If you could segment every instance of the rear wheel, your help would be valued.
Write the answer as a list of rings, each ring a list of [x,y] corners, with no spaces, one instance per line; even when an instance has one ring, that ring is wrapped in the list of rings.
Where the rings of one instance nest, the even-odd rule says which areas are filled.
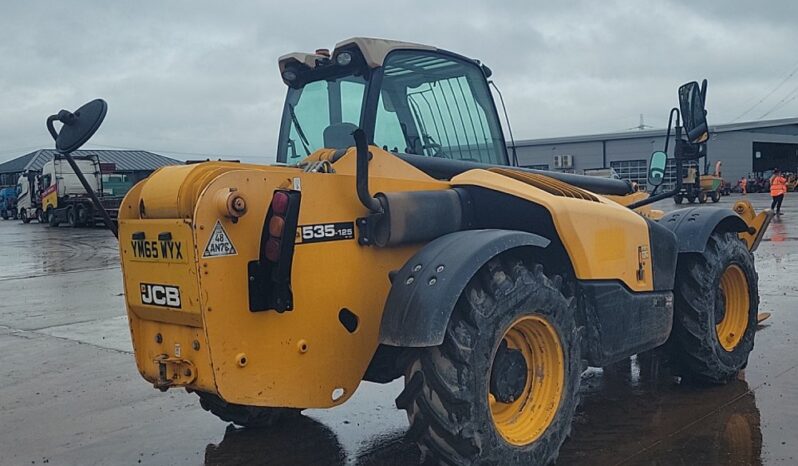
[[[687,197],[687,201],[691,204],[695,203],[696,197],[692,195],[688,195]]]
[[[749,354],[754,344],[759,299],[756,273],[753,258],[742,240],[733,232],[715,232],[710,238],[703,254],[690,254],[679,258],[676,281],[674,323],[670,343],[670,348],[683,374],[699,381],[713,383],[727,383],[747,364]]]
[[[77,218],[77,214],[74,207],[69,207],[68,206],[66,215],[67,217],[67,222],[69,226],[74,228],[78,226]]]
[[[252,427],[256,428],[273,426],[276,422],[301,415],[301,410],[292,408],[275,408],[248,406],[228,403],[216,395],[202,392],[196,392],[200,399],[200,403],[201,407],[225,421],[230,422],[243,427]]]
[[[57,219],[53,209],[52,208],[47,210],[45,214],[47,218],[47,222],[49,226],[54,227],[58,227],[60,223]]]
[[[76,208],[76,219],[77,225],[82,227],[85,226],[93,226],[89,224],[89,217],[90,209],[83,205],[78,205]]]
[[[480,463],[493,464],[547,464],[556,460],[560,447],[570,432],[573,415],[578,402],[578,388],[581,369],[579,335],[575,324],[572,300],[566,299],[560,291],[561,279],[549,280],[540,264],[529,270],[520,263],[506,263],[495,258],[474,277],[461,297],[451,317],[443,343],[437,347],[424,348],[410,366],[405,378],[406,388],[396,400],[397,407],[407,410],[411,426],[409,436],[415,438],[424,454],[432,454],[441,462],[456,464]]]
[[[718,191],[713,191],[711,194],[711,199],[713,203],[715,203],[719,202],[721,197],[721,193]]]
[[[707,202],[707,193],[704,191],[700,191],[697,196],[697,199],[699,203],[703,204]]]

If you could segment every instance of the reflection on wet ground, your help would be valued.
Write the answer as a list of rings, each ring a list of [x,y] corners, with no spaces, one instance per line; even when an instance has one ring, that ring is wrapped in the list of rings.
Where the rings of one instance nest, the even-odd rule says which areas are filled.
[[[269,430],[236,429],[201,410],[194,396],[176,390],[161,395],[138,376],[130,351],[115,241],[107,231],[58,229],[2,221],[0,225],[0,447],[0,464],[197,464],[226,465],[249,464],[319,464],[404,465],[421,463],[417,447],[406,437],[407,423],[403,413],[395,410],[393,400],[402,388],[402,380],[385,385],[363,383],[350,401],[332,410],[307,410],[304,417]],[[784,216],[775,220],[756,254],[762,310],[773,314],[758,333],[749,365],[739,379],[725,386],[693,387],[673,378],[666,355],[658,349],[602,369],[590,368],[582,378],[581,398],[571,435],[561,451],[559,464],[693,465],[698,464],[798,464],[798,336],[798,264],[797,260],[798,212],[787,199]],[[759,209],[769,205],[768,195],[748,196]],[[739,197],[723,198],[722,205],[730,206]],[[51,253],[39,248],[44,243],[50,245]],[[672,203],[661,202],[663,209],[672,209]]]
[[[762,434],[755,394],[742,378],[727,385],[714,387],[696,387],[680,384],[672,374],[667,358],[662,352],[653,351],[603,369],[591,368],[583,375],[581,394],[582,400],[575,419],[572,435],[561,451],[559,464],[727,464],[750,465],[761,464]],[[336,436],[326,425],[307,418],[282,426],[280,431],[228,428],[221,443],[208,445],[205,451],[206,464],[218,465],[249,464],[259,461],[265,464],[345,464],[346,455]],[[418,451],[402,429],[387,435],[377,436],[349,462],[360,465],[399,465],[420,463]],[[304,448],[309,438],[313,447],[309,450]]]

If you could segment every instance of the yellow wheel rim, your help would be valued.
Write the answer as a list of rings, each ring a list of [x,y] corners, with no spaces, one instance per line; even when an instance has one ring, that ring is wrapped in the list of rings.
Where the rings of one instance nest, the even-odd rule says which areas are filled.
[[[522,393],[513,403],[501,403],[489,392],[488,396],[492,419],[497,430],[508,443],[519,446],[527,445],[538,439],[554,420],[559,407],[564,389],[565,373],[563,349],[555,328],[541,316],[525,316],[515,321],[508,329],[503,337],[509,348],[520,351],[525,359],[527,370],[526,383]]]
[[[749,293],[747,280],[744,273],[738,265],[730,265],[725,270],[720,281],[720,287],[724,297],[725,311],[722,319],[716,325],[716,331],[719,342],[724,349],[729,352],[734,350],[741,340],[748,326],[749,314]]]

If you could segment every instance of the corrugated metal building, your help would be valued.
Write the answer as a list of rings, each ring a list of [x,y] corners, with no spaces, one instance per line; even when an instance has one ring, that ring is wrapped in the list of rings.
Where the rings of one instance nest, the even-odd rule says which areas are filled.
[[[519,164],[526,167],[549,170],[582,173],[586,170],[611,167],[622,177],[645,185],[648,160],[651,153],[664,148],[666,129],[590,135],[516,141],[516,147]],[[718,160],[722,161],[722,176],[734,185],[741,177],[769,171],[775,168],[794,172],[798,171],[798,118],[718,125],[710,127],[711,137],[707,147],[710,167]],[[672,165],[665,180],[668,185],[674,182],[675,175]],[[671,139],[668,152],[672,158],[674,144]]]
[[[76,150],[73,155],[85,155],[96,154],[102,164],[106,164],[108,173],[126,175],[128,182],[134,183],[146,177],[156,169],[164,166],[182,164],[181,161],[146,151],[126,150]],[[29,171],[40,171],[46,162],[53,159],[57,151],[48,149],[41,149],[0,164],[0,185],[15,185],[21,173]]]

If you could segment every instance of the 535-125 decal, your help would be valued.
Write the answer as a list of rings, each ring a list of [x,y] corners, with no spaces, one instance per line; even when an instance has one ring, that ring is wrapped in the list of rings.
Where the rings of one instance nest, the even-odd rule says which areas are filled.
[[[347,240],[354,239],[354,222],[337,222],[331,223],[308,225],[301,225],[297,227],[296,244],[302,244],[328,241]]]

